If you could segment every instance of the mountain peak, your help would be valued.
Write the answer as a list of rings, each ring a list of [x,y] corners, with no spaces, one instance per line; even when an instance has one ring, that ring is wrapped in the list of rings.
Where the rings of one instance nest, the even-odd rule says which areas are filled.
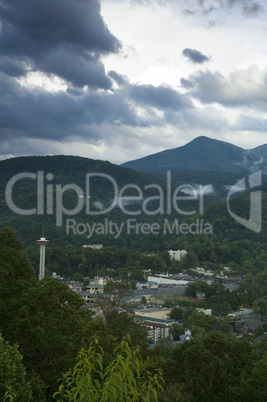
[[[226,142],[204,136],[199,136],[183,146],[177,148],[164,151],[136,160],[125,163],[121,166],[129,167],[141,171],[147,171],[160,173],[164,173],[169,170],[173,172],[180,172],[196,170],[207,170],[236,173],[243,172],[249,172],[253,165],[259,162],[259,156],[251,150],[250,152],[242,148]]]

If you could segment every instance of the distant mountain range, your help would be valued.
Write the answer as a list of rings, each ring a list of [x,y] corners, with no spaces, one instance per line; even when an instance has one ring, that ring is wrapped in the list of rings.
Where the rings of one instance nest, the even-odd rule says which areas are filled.
[[[70,242],[74,244],[84,244],[92,241],[113,244],[112,235],[107,241],[101,234],[88,240],[87,232],[79,236],[73,231],[67,232],[66,220],[72,218],[84,227],[84,223],[94,225],[107,219],[122,225],[128,218],[138,218],[139,222],[153,222],[164,219],[165,213],[170,220],[178,217],[176,212],[172,207],[171,214],[167,213],[167,198],[172,202],[172,193],[179,187],[180,195],[190,197],[182,203],[183,210],[197,210],[199,201],[190,200],[191,195],[199,195],[205,185],[205,210],[209,206],[216,211],[216,205],[224,205],[229,189],[250,173],[260,168],[266,171],[267,144],[249,151],[227,143],[203,137],[199,137],[183,147],[153,155],[120,166],[104,161],[72,156],[39,156],[21,157],[0,161],[0,229],[5,226],[13,226],[26,245],[33,244],[40,235],[44,224],[46,234],[55,244],[60,245]],[[158,215],[143,213],[142,204],[150,211],[157,211],[159,207],[159,188],[162,189],[163,198],[162,202],[164,213]],[[122,246],[132,243],[134,238],[121,236],[115,241]],[[131,197],[139,195],[138,188],[143,194],[139,202],[123,201],[123,197]],[[6,200],[8,184],[12,187],[12,204]],[[91,174],[90,185],[90,196],[87,192],[87,174]],[[63,225],[57,223],[58,211],[62,211]],[[90,198],[90,210],[95,213],[88,214],[85,202]],[[79,212],[75,212],[78,199],[83,200]],[[126,189],[122,193],[114,193],[114,182],[119,190]],[[262,175],[262,182],[267,182],[267,175]],[[27,213],[21,213],[14,210],[14,206]],[[170,176],[163,174],[168,170],[173,171]],[[74,190],[67,191],[71,183]],[[247,196],[245,191],[241,197]],[[266,184],[262,192],[266,191]],[[65,209],[71,213],[65,213]],[[169,184],[167,177],[171,180]]]
[[[267,171],[267,144],[258,147],[250,150],[247,150],[229,143],[209,138],[204,136],[200,136],[183,146],[176,148],[167,150],[125,163],[120,166],[126,167],[145,172],[164,173],[168,171],[175,173],[194,171],[204,171],[225,172],[237,174],[242,173],[249,173],[261,169],[266,173]]]

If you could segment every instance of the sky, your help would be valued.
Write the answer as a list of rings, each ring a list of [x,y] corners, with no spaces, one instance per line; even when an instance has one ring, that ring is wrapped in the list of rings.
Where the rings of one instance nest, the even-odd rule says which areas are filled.
[[[75,155],[108,161],[119,164],[167,149],[179,147],[202,135],[231,143],[249,150],[267,142],[267,3],[262,0],[50,0],[0,0],[0,160],[12,157],[31,155]]]

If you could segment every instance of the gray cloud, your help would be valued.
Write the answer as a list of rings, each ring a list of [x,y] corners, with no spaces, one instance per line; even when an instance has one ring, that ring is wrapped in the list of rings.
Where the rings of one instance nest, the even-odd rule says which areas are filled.
[[[259,4],[255,2],[247,4],[246,3],[243,7],[243,13],[246,15],[250,16],[254,16],[256,15],[263,10],[263,7]]]
[[[186,57],[192,62],[196,64],[202,64],[207,61],[209,61],[209,57],[206,56],[197,50],[188,48],[185,48],[182,53]]]
[[[125,85],[129,83],[127,76],[120,74],[115,71],[109,71],[108,74],[108,76],[112,78],[119,86],[121,86]]]
[[[21,63],[21,68],[13,66],[13,74],[21,75],[25,74],[25,64],[29,70],[55,74],[75,85],[81,87],[85,85],[107,89],[112,85],[105,73],[104,68],[100,60],[100,55],[119,51],[120,43],[110,32],[104,22],[100,13],[100,5],[99,0],[46,0],[21,0],[0,0],[0,51],[5,63],[0,64],[2,71],[6,72],[6,65],[12,63],[16,57],[16,63]]]
[[[262,132],[266,132],[267,130],[267,119],[265,118],[258,118],[242,114],[239,117],[236,125],[239,130],[253,131]]]
[[[187,95],[180,94],[179,92],[169,87],[162,86],[156,87],[152,85],[137,85],[131,87],[131,96],[133,100],[137,103],[153,107],[164,110],[168,109],[175,110],[180,110],[189,108],[193,107],[191,100],[189,99]]]
[[[129,1],[133,4],[135,4],[150,5],[156,2],[163,6],[173,1],[171,0],[131,0]]]
[[[195,15],[196,12],[193,10],[188,9],[184,9],[183,12],[186,16],[187,15],[191,16]]]
[[[0,73],[0,91],[1,95],[0,102],[0,140],[7,139],[12,132],[13,137],[36,138],[56,141],[67,140],[74,136],[82,138],[86,141],[98,134],[96,130],[90,131],[90,126],[100,126],[104,124],[112,124],[114,130],[121,125],[133,127],[146,127],[164,124],[164,117],[159,118],[155,112],[151,109],[151,105],[163,111],[167,109],[182,110],[193,106],[187,96],[166,87],[141,86],[129,85],[121,90],[113,91],[82,91],[75,88],[68,88],[67,92],[63,91],[52,93],[39,89],[31,90],[21,86],[18,82]],[[141,105],[146,114],[142,116],[138,115],[134,101],[136,105]]]
[[[224,76],[219,72],[203,71],[199,71],[181,82],[183,86],[189,89],[188,95],[189,94],[207,104],[218,103],[228,107],[239,107],[237,106],[253,107],[256,109],[266,109],[267,99],[266,82],[267,84],[267,69],[260,70],[257,66],[251,66],[245,70],[237,70],[233,72],[228,76]]]
[[[263,11],[263,7],[261,3],[256,1],[246,0],[192,0],[190,4],[192,8],[187,8],[183,10],[186,15],[194,15],[198,10],[204,15],[208,15],[215,12],[219,12],[222,9],[231,9],[235,7],[240,10],[244,16],[248,17],[252,17],[258,14]],[[188,0],[184,3],[187,5]]]
[[[119,127],[140,128],[158,127],[183,121],[182,116],[185,110],[194,108],[187,94],[182,94],[168,87],[161,86],[157,87],[150,85],[130,85],[126,76],[123,80],[124,85],[120,88],[109,91],[88,90],[83,91],[75,87],[69,87],[66,92],[62,91],[51,93],[40,88],[31,89],[22,86],[15,80],[0,72],[0,137],[1,143],[10,140],[10,135],[15,140],[21,141],[28,138],[50,141],[59,141],[70,142],[74,137],[86,142],[99,140],[110,136],[112,132],[103,130],[100,127],[110,125],[114,134]],[[117,79],[122,79],[121,75],[111,71],[109,74]],[[137,112],[142,107],[142,113]]]
[[[181,78],[180,81],[181,86],[186,89],[190,89],[194,88],[194,86],[193,81],[192,81],[189,79]]]
[[[109,31],[101,15],[100,0],[0,0],[0,153],[5,156],[35,153],[86,153],[93,143],[91,157],[130,159],[159,150],[177,143],[182,144],[197,135],[221,135],[221,139],[230,132],[238,130],[253,131],[253,127],[263,134],[266,130],[266,120],[255,118],[255,109],[266,110],[267,98],[266,84],[267,80],[267,70],[236,71],[227,76],[217,72],[201,71],[180,80],[183,92],[165,85],[132,84],[128,77],[113,70],[107,73],[101,59],[103,55],[120,52],[121,44]],[[260,12],[260,5],[256,2],[227,0],[223,5],[217,0],[192,0],[194,12],[187,9],[187,13],[199,20],[207,20],[206,15],[212,14],[209,28],[219,24],[221,16],[229,12],[230,7],[235,7],[247,17]],[[66,80],[69,87],[56,93],[42,87],[42,75],[38,86],[31,85],[30,80],[17,80],[30,72],[42,72],[53,80],[55,75]],[[195,49],[184,49],[185,57],[200,66],[210,58]],[[250,106],[253,117],[240,115],[235,124],[224,109],[212,103],[235,108],[235,115],[246,112]],[[134,0],[150,7],[155,8],[153,0]],[[119,72],[130,71],[121,66]],[[170,0],[176,9],[178,3]],[[49,89],[49,84],[46,80],[44,87]],[[157,5],[166,1],[157,0]],[[184,58],[182,68],[187,63]],[[217,11],[211,5],[218,6]],[[177,69],[177,80],[180,73]],[[241,106],[241,111],[236,108]]]
[[[1,71],[10,76],[13,77],[23,76],[26,75],[27,71],[21,62],[17,60],[8,57],[2,56],[4,57],[0,57],[0,71]]]
[[[259,12],[263,10],[263,9],[262,5],[258,2],[249,0],[226,0],[225,4],[230,8],[234,6],[240,6],[242,10],[245,15],[250,16],[257,15]],[[223,2],[220,2],[222,7],[223,6],[224,6]]]

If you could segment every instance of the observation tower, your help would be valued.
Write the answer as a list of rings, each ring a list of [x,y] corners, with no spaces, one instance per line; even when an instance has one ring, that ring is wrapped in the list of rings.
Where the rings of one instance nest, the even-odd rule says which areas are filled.
[[[49,239],[48,241],[45,237],[41,237],[39,241],[38,239],[36,242],[37,245],[40,245],[40,257],[39,274],[39,280],[41,280],[44,278],[45,270],[45,249],[46,245],[49,245]]]

